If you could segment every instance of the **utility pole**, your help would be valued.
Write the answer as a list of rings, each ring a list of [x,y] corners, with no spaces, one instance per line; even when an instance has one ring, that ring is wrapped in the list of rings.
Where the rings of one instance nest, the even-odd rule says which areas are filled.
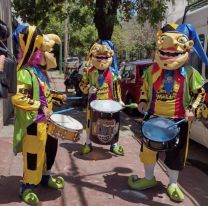
[[[66,74],[66,62],[68,55],[68,42],[69,38],[68,29],[68,14],[64,21],[64,64],[65,62],[64,67],[64,71]],[[68,0],[65,0],[64,9],[65,7],[65,11],[67,14],[68,4]]]

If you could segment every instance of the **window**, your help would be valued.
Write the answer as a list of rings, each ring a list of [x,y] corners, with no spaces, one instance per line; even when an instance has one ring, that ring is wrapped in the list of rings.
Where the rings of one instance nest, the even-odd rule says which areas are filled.
[[[131,77],[133,73],[133,65],[126,65],[123,70],[121,75],[123,79],[124,78],[131,78]]]

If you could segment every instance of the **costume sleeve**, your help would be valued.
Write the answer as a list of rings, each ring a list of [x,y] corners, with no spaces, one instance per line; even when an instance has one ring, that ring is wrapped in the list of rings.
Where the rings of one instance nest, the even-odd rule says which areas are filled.
[[[122,101],[121,95],[121,91],[120,84],[117,77],[115,77],[117,76],[113,74],[113,96],[116,101]]]
[[[82,79],[79,85],[80,89],[84,94],[88,94],[89,90],[89,85],[88,87],[89,82],[89,78],[87,68],[84,68]]]
[[[147,102],[149,101],[148,94],[149,89],[148,74],[149,76],[148,72],[149,68],[148,70],[144,71],[143,78],[143,84],[140,91],[141,92],[140,97],[140,101],[138,102]]]
[[[64,102],[63,102],[65,97],[64,96],[64,95],[59,92],[55,91],[56,90],[51,90],[50,93],[51,93],[52,103],[58,106],[60,106],[64,104]]]
[[[41,104],[40,101],[33,100],[33,99],[29,97],[29,91],[31,91],[32,87],[32,78],[28,71],[23,69],[22,69],[18,71],[17,76],[17,92],[12,98],[13,105],[21,109],[28,111],[37,111],[40,107]]]
[[[204,80],[203,78],[198,71],[194,69],[192,74],[190,78],[190,86],[191,94],[193,98],[192,97],[192,102],[190,106],[195,109],[200,105],[203,103],[205,95],[205,90],[203,86],[204,84]]]

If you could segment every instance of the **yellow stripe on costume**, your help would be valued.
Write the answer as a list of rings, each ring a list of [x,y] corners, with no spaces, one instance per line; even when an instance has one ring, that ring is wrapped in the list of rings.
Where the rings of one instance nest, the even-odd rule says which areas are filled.
[[[40,122],[42,123],[37,123],[37,136],[33,135],[30,135],[26,134],[23,140],[23,157],[24,165],[23,172],[24,176],[23,177],[23,181],[26,185],[26,183],[37,185],[40,183],[45,166],[44,164],[46,157],[45,152],[45,148],[47,137],[46,129],[47,127],[47,123],[45,122]],[[28,164],[29,158],[28,160],[28,155],[37,155],[36,163],[36,168],[33,170],[32,170],[28,168]]]
[[[149,149],[143,144],[143,151],[141,151],[139,156],[142,163],[143,162],[145,164],[155,164],[157,160],[157,152],[154,151]]]

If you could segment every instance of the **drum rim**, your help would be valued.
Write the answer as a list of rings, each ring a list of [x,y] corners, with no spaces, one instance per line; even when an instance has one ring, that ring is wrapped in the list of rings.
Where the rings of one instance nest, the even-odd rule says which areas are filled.
[[[122,110],[122,106],[116,101],[111,99],[106,99],[108,100],[92,100],[94,101],[90,102],[90,106],[91,110],[98,111],[96,112],[109,113],[116,113],[121,111]],[[120,107],[120,109],[115,111],[103,111],[96,109],[92,107],[93,102],[97,101],[95,102],[102,101],[110,101],[115,103],[119,105]]]
[[[52,120],[51,117],[49,118],[49,122],[51,122],[63,129],[65,129],[69,131],[74,131],[72,132],[77,131],[79,132],[83,130],[83,126],[79,121],[73,118],[73,119],[77,121],[79,123],[80,123],[80,124],[82,127],[82,129],[73,129],[64,127],[61,125]],[[51,116],[54,115],[62,115],[64,114],[52,114]],[[71,116],[68,117],[72,118]],[[63,115],[65,116],[67,116],[67,115]]]
[[[145,123],[143,123],[141,130],[142,134],[142,138],[144,138],[157,143],[161,143],[166,142],[166,143],[172,141],[176,138],[177,138],[177,137],[179,134],[179,128],[176,124],[175,126],[178,128],[176,128],[177,130],[177,134],[173,137],[170,139],[166,141],[158,141],[147,138],[144,134],[143,130],[143,126],[144,124],[150,120],[157,118],[162,119],[166,119],[172,122],[173,122],[173,125],[175,123],[172,119],[163,117],[154,117],[146,121],[145,122]]]

